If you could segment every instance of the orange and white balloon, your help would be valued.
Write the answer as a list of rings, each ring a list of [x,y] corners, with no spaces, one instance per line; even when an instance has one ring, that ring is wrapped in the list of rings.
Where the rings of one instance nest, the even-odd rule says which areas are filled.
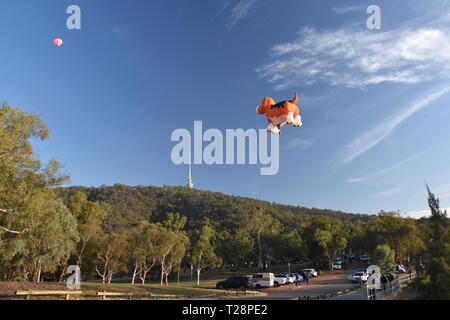
[[[296,93],[293,100],[288,101],[284,101],[276,103],[272,98],[268,97],[264,98],[261,105],[257,106],[256,111],[259,114],[265,114],[268,121],[268,126],[267,131],[276,134],[281,134],[281,129],[286,123],[292,125],[296,127],[302,127],[302,119],[300,115],[300,110],[296,103],[298,102],[299,98],[298,94]]]

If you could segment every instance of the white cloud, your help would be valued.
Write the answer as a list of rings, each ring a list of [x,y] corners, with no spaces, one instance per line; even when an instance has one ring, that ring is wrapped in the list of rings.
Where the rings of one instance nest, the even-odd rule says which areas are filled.
[[[288,43],[275,45],[272,49],[272,61],[256,69],[259,76],[271,83],[279,90],[301,85],[309,85],[319,81],[323,81],[333,86],[360,87],[386,82],[401,83],[418,83],[433,80],[450,78],[450,30],[448,21],[440,26],[429,26],[415,29],[409,28],[401,28],[385,31],[373,31],[356,27],[348,27],[335,30],[319,31],[310,27],[304,27],[298,34],[298,38]]]
[[[231,8],[231,12],[229,16],[226,24],[227,28],[231,29],[232,28],[240,21],[244,18],[254,9],[255,9],[258,4],[260,0],[237,0]],[[225,7],[220,10],[223,11],[229,6],[229,2]]]
[[[380,143],[394,131],[398,125],[399,125],[408,118],[420,110],[431,105],[435,101],[450,91],[450,87],[447,87],[424,97],[408,106],[396,115],[391,115],[379,124],[357,137],[347,145],[346,149],[343,156],[342,163],[347,163],[362,155],[363,154]]]
[[[411,217],[409,218],[419,219],[423,217],[427,217],[431,215],[431,214],[430,210],[418,210],[420,211],[416,211],[408,212],[407,211],[406,216]]]
[[[407,212],[406,215],[407,216],[411,218],[418,219],[422,218],[423,217],[427,217],[431,216],[431,212],[430,209],[426,209],[428,210],[423,210]],[[440,210],[443,210],[441,211],[447,210],[447,216],[450,211],[450,208],[444,209],[446,208]]]
[[[364,6],[347,6],[343,7],[332,7],[331,9],[334,13],[339,14],[339,15],[364,9]]]

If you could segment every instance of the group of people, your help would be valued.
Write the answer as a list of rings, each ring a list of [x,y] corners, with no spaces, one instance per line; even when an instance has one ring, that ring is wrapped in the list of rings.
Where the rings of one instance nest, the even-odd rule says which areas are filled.
[[[296,278],[295,283],[296,287],[301,287],[301,282],[305,281],[308,286],[309,284],[310,276],[307,272],[303,271],[300,273],[296,273]]]
[[[390,271],[389,273],[383,274],[380,279],[383,292],[386,288],[387,284],[393,282],[395,278],[393,274]]]

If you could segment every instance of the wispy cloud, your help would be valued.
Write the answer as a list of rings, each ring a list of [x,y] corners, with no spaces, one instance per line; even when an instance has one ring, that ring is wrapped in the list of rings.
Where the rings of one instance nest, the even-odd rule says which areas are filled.
[[[362,5],[358,6],[352,6],[336,7],[332,7],[331,9],[334,13],[339,14],[339,15],[364,9],[364,6],[360,6]]]
[[[450,78],[450,28],[448,20],[437,25],[418,28],[406,28],[402,27],[386,31],[373,31],[355,26],[342,28],[337,30],[319,31],[310,27],[305,27],[300,30],[296,39],[291,42],[275,45],[272,49],[272,60],[256,69],[257,75],[272,84],[279,90],[301,85],[309,85],[319,81],[325,82],[332,86],[359,87],[364,87],[385,82],[398,83],[418,83],[433,80]]]
[[[450,87],[445,87],[445,88],[421,98],[405,108],[397,114],[388,117],[378,125],[369,129],[369,130],[357,137],[347,145],[342,158],[342,163],[347,163],[355,159],[379,144],[387,137],[404,121],[420,110],[431,105],[438,99],[450,91]]]
[[[229,11],[229,15],[226,24],[227,29],[231,29],[239,22],[251,13],[263,0],[231,0],[226,2],[224,6],[220,9],[219,13],[226,12],[224,11]]]
[[[346,183],[364,183],[370,185],[379,185],[384,176],[397,169],[410,161],[415,159],[424,154],[428,153],[433,148],[428,148],[428,149],[418,152],[403,159],[389,166],[383,168],[370,174],[365,175],[362,177],[357,178],[353,178],[345,180]]]
[[[405,189],[405,185],[400,185],[392,188],[375,194],[374,197],[376,198],[385,197],[389,197],[400,193]]]
[[[350,178],[352,179],[348,179],[344,182],[349,183],[353,183],[351,184],[359,183],[367,181],[367,179],[365,178]]]
[[[299,149],[303,151],[307,149],[312,146],[313,142],[311,139],[295,138],[290,141],[289,146],[290,148]]]

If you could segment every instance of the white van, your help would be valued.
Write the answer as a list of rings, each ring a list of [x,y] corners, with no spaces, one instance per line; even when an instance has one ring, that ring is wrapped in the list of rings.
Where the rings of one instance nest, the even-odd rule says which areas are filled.
[[[274,278],[275,278],[273,273],[259,273],[252,276],[252,281],[254,288],[259,289],[261,288],[274,287]]]

